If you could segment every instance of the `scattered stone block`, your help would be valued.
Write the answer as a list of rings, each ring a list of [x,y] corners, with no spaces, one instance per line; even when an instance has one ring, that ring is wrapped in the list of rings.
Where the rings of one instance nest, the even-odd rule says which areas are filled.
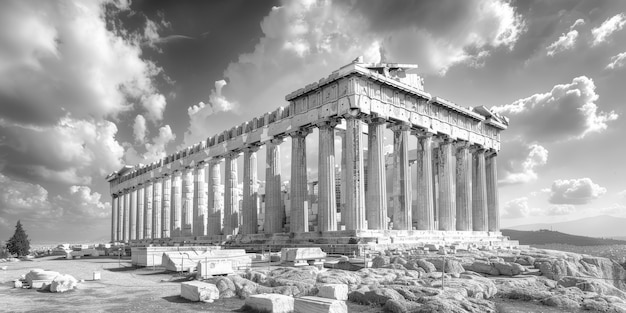
[[[245,301],[245,305],[249,307],[255,311],[261,312],[284,313],[290,313],[294,311],[294,298],[290,296],[278,294],[258,294],[249,296]]]
[[[22,281],[18,280],[15,280],[14,283],[14,288],[22,288],[23,284]]]
[[[281,251],[281,261],[286,262],[284,261],[291,262],[302,260],[313,260],[322,259],[326,258],[326,253],[322,251],[320,247],[312,247],[310,248],[283,248]]]
[[[6,271],[8,268],[8,266],[4,266],[0,267],[1,270]]]
[[[348,293],[349,289],[347,284],[326,284],[319,287],[318,297],[321,297],[331,299],[340,300],[344,301],[348,299]]]
[[[217,287],[213,284],[203,282],[199,281],[181,282],[181,297],[182,297],[191,301],[203,301],[219,299],[220,292]]]
[[[67,274],[63,275],[59,275],[53,279],[50,285],[50,291],[53,292],[63,292],[68,291],[73,289],[78,285],[78,281],[72,276]]]
[[[60,275],[60,273],[53,271],[45,271],[41,269],[34,269],[27,273],[25,277],[25,282],[32,288],[41,288],[45,284],[50,284],[54,278]]]
[[[94,282],[96,280],[101,280],[101,272],[95,271],[93,273],[93,278]]]
[[[294,301],[294,308],[295,312],[300,313],[348,313],[346,302],[344,301],[318,297],[310,296],[303,296],[305,297],[296,298]]]

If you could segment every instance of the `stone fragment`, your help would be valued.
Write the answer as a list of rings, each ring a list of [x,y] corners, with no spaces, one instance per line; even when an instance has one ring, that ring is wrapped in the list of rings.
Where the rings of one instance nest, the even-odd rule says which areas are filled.
[[[392,299],[396,300],[400,299],[404,299],[404,297],[396,291],[392,289],[388,288],[377,288],[372,290],[365,293],[365,297],[370,304],[384,305],[387,301]]]
[[[390,300],[386,302],[383,308],[385,312],[400,313],[414,312],[418,312],[421,306],[418,302],[403,300],[402,298],[398,300]]]
[[[509,262],[503,263],[497,262],[492,264],[494,265],[494,266],[498,271],[500,275],[509,276],[513,276],[518,275],[524,272],[525,268],[521,265],[517,263]]]
[[[217,287],[213,284],[203,282],[199,281],[181,282],[181,297],[182,297],[191,301],[200,301],[220,299],[220,292]]]
[[[32,288],[41,288],[45,284],[50,284],[54,278],[60,275],[60,272],[50,271],[45,271],[41,269],[34,269],[27,273],[24,280]]]
[[[434,272],[436,271],[436,267],[430,262],[422,259],[418,259],[416,262],[419,267],[423,269],[427,273]]]
[[[68,291],[74,289],[78,285],[78,281],[72,276],[68,274],[64,274],[66,275],[59,275],[55,277],[52,281],[50,285],[50,291],[53,292],[58,292],[60,293]]]
[[[284,313],[289,313],[293,312],[294,308],[294,298],[290,296],[278,294],[258,294],[249,296],[245,301],[245,305],[255,312],[261,312]]]
[[[281,251],[281,262],[293,262],[303,260],[315,260],[322,259],[326,258],[326,253],[322,251],[320,247],[313,247],[309,248],[283,248]]]
[[[348,313],[347,306],[345,301],[336,300],[318,297],[310,296],[303,296],[305,297],[296,298],[294,301],[294,308],[295,312],[300,313]]]
[[[22,281],[18,280],[15,280],[14,283],[14,288],[22,288],[23,284]]]
[[[327,284],[320,287],[319,286],[318,297],[340,300],[344,300],[344,301],[348,299],[348,293],[349,289],[347,284]]]

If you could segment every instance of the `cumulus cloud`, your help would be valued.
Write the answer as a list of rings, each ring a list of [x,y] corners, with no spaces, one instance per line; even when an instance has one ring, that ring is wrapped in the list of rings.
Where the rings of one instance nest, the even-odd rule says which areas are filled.
[[[240,122],[275,109],[284,103],[284,96],[325,76],[363,54],[365,62],[377,62],[384,58],[391,62],[418,63],[422,73],[442,73],[455,64],[475,64],[485,57],[494,49],[500,48],[509,49],[514,45],[524,28],[524,22],[521,17],[508,2],[475,0],[459,2],[446,0],[433,2],[370,1],[285,1],[273,8],[261,23],[262,35],[252,52],[240,54],[237,61],[230,63],[224,73],[224,78],[229,84],[222,89],[222,96],[230,103],[234,102],[241,106],[236,115],[228,116]],[[206,116],[213,114],[216,107],[201,103],[189,109],[189,113],[194,113],[184,139],[184,146],[190,145],[221,130],[215,123],[207,123]],[[452,18],[441,19],[444,15]]]
[[[537,144],[525,145],[519,142],[519,144],[511,146],[512,150],[507,152],[501,159],[504,160],[503,168],[504,168],[503,174],[504,178],[500,180],[500,183],[505,184],[515,184],[531,182],[537,179],[536,169],[546,164],[548,159],[548,150],[542,146]]]
[[[578,19],[570,26],[570,30],[573,30],[575,27],[584,25],[585,23],[584,19]]]
[[[537,209],[531,209],[529,206],[527,197],[517,198],[506,202],[501,211],[501,218],[516,218],[527,217],[531,211],[535,211]]]
[[[617,69],[625,66],[626,64],[626,52],[622,52],[610,58],[611,62],[606,66],[606,69]]]
[[[626,23],[626,16],[624,13],[620,13],[604,21],[601,25],[597,27],[592,29],[591,32],[594,38],[592,45],[596,45],[601,43],[607,41],[608,39],[613,33],[622,29]]]
[[[153,137],[150,142],[146,142],[142,147],[146,150],[142,153],[139,153],[134,147],[129,144],[126,144],[128,148],[124,157],[126,164],[132,164],[143,163],[145,164],[153,162],[163,158],[167,155],[166,150],[168,144],[175,140],[176,136],[172,131],[169,125],[166,125],[159,128],[159,132],[157,136]]]
[[[596,103],[599,97],[595,90],[596,87],[592,79],[585,76],[581,76],[573,79],[572,83],[555,85],[550,92],[537,94],[516,101],[511,104],[491,108],[495,111],[511,117],[516,123],[508,130],[513,135],[526,141],[553,142],[582,138],[591,133],[604,131],[608,126],[608,122],[615,120],[619,117],[615,112],[601,112]]]
[[[562,34],[557,41],[551,44],[547,47],[547,56],[553,56],[558,53],[571,49],[575,44],[578,37],[578,30],[572,30],[567,33]]]
[[[227,112],[235,110],[237,104],[226,99],[222,93],[222,89],[228,84],[223,80],[219,80],[214,83],[214,88],[210,93],[208,103],[201,102],[197,105],[190,107],[187,111],[190,121],[190,125],[184,136],[184,142],[181,147],[189,146],[203,140],[219,131],[225,129],[220,129],[214,126],[216,124],[210,122],[209,118],[220,112]]]
[[[558,204],[575,205],[586,204],[593,200],[598,198],[606,193],[607,189],[592,182],[591,178],[582,178],[580,179],[558,180],[554,181],[551,187],[551,192],[549,198],[549,202],[553,204]]]
[[[562,205],[556,205],[548,207],[544,213],[549,216],[566,215],[570,214],[575,212],[575,207],[572,205],[568,204],[564,204]]]
[[[134,137],[137,142],[142,143],[145,141],[145,137],[147,134],[146,121],[144,117],[140,114],[136,116],[133,126],[133,133]]]
[[[0,145],[0,152],[6,161],[4,165],[3,172],[25,180],[47,181],[64,183],[69,185],[78,184],[91,184],[91,176],[102,176],[121,166],[121,159],[124,153],[124,149],[115,138],[117,131],[116,125],[108,121],[79,120],[68,116],[51,126],[29,127],[18,124],[0,123],[0,130],[4,135]]]

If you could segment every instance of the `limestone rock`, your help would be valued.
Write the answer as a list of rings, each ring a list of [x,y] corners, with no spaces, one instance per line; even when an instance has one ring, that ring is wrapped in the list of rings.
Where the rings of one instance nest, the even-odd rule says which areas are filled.
[[[23,284],[22,281],[18,280],[15,280],[14,283],[14,288],[22,288]]]
[[[283,295],[277,294],[258,294],[249,296],[245,301],[245,305],[255,311],[260,312],[285,313],[289,313],[293,312],[294,308],[294,298],[290,296]]]
[[[50,284],[54,278],[60,275],[60,273],[55,271],[45,271],[41,269],[34,269],[25,275],[25,279],[26,283],[33,288],[39,288],[46,284]]]
[[[468,268],[464,268],[467,270],[474,271],[474,272],[486,274],[494,276],[498,276],[499,272],[491,263],[483,261],[475,261]]]
[[[364,293],[364,295],[367,302],[364,304],[369,304],[384,305],[388,300],[393,299],[397,300],[400,299],[405,299],[402,295],[396,291],[390,288],[377,288]]]
[[[620,290],[615,287],[600,280],[591,278],[575,277],[568,276],[560,279],[557,283],[559,286],[568,287],[575,287],[583,291],[594,292],[599,294],[615,296],[620,297],[626,300],[626,292]]]
[[[347,284],[327,284],[319,287],[318,297],[320,297],[344,301],[348,299],[348,293],[349,289]]]
[[[181,282],[181,297],[182,297],[191,301],[200,301],[220,299],[220,292],[216,285],[199,281]]]
[[[421,268],[427,273],[434,272],[436,271],[436,267],[430,262],[423,259],[420,259],[416,260],[417,265]]]
[[[228,278],[234,283],[235,287],[235,292],[237,296],[241,299],[245,299],[250,296],[257,293],[257,286],[259,285],[249,280],[236,275],[228,276]]]
[[[400,313],[418,312],[422,305],[416,302],[399,299],[394,301],[393,299],[386,302],[383,308],[385,312]]]
[[[445,258],[445,273],[461,273],[465,271],[465,270],[459,261],[454,259],[449,258]],[[443,267],[444,269],[443,262],[444,262],[443,258],[429,258],[431,259],[427,259],[427,261],[434,265],[434,266],[437,271],[442,271]]]
[[[372,259],[372,267],[375,268],[379,268],[384,267],[384,266],[389,264],[389,257],[377,256]]]
[[[357,285],[361,284],[362,280],[361,277],[354,272],[350,271],[332,269],[322,272],[317,275],[317,282],[320,283],[338,284]]]
[[[521,265],[516,263],[510,262],[502,263],[496,262],[498,263],[493,263],[494,266],[498,271],[500,275],[509,276],[513,276],[518,275],[525,271],[526,269]]]
[[[78,281],[72,276],[67,274],[63,275],[59,275],[55,277],[52,281],[50,285],[50,291],[53,292],[63,292],[74,289],[78,285]]]
[[[336,300],[324,298],[309,296],[297,298],[294,301],[294,308],[295,312],[300,313],[348,313],[347,306],[345,301]]]
[[[550,289],[554,287],[555,282],[546,279],[533,276],[520,278],[498,278],[494,280],[494,282],[497,288],[497,295],[503,298],[523,300],[524,301],[537,301],[552,295]]]
[[[323,259],[326,257],[326,253],[322,251],[320,247],[311,247],[309,248],[283,248],[281,251],[281,261],[286,262],[291,262],[301,260],[306,260]]]

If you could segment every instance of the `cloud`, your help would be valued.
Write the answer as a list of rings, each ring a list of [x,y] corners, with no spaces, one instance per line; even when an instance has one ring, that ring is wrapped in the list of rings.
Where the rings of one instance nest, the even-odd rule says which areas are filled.
[[[213,135],[220,130],[215,128],[213,124],[209,122],[209,118],[220,112],[226,112],[235,110],[237,104],[226,99],[222,93],[222,89],[228,84],[223,80],[219,80],[214,83],[214,88],[210,93],[208,103],[201,102],[197,105],[192,106],[187,110],[190,121],[190,125],[184,136],[184,143],[181,147],[192,145]]]
[[[585,23],[584,19],[578,19],[570,26],[570,30],[573,30],[575,27],[584,25]]]
[[[140,153],[134,147],[127,143],[125,145],[129,149],[127,149],[124,157],[126,164],[132,164],[143,163],[145,164],[153,162],[163,158],[166,156],[166,148],[169,143],[175,140],[176,136],[172,131],[169,125],[166,125],[159,128],[159,134],[151,139],[150,142],[146,142],[143,146],[146,152]]]
[[[608,40],[608,37],[612,35],[613,33],[622,29],[626,23],[626,16],[624,13],[620,13],[606,20],[598,27],[592,29],[591,32],[594,38],[592,45],[597,45]]]
[[[624,199],[626,199],[626,190],[624,190],[620,192],[619,191],[618,196],[619,196],[623,198]]]
[[[548,201],[553,204],[564,204],[577,205],[589,203],[591,200],[596,199],[606,193],[606,188],[602,187],[597,184],[593,183],[591,179],[587,178],[580,178],[582,179],[558,180],[554,181],[551,187],[551,192]]]
[[[547,56],[553,56],[558,53],[571,49],[575,44],[578,37],[578,31],[574,30],[570,30],[566,35],[565,33],[560,36],[558,40],[551,44],[547,48]]]
[[[595,92],[596,87],[592,79],[585,76],[581,76],[573,79],[572,83],[555,85],[550,92],[537,94],[516,101],[511,104],[491,108],[495,111],[510,117],[512,121],[508,133],[529,142],[535,141],[540,142],[555,142],[582,138],[591,133],[604,131],[608,127],[607,123],[617,119],[618,115],[614,112],[600,112],[596,103],[600,96]]]
[[[146,109],[148,118],[154,122],[158,121],[163,119],[163,113],[165,109],[166,105],[166,98],[161,94],[153,94],[141,97],[141,102],[144,108]]]
[[[511,145],[512,150],[506,152],[500,159],[504,161],[503,167],[504,171],[504,178],[498,181],[503,184],[517,184],[530,182],[537,179],[536,169],[541,166],[547,164],[548,156],[548,150],[542,146],[537,144],[526,145],[519,143],[516,145]],[[521,147],[526,151],[520,151],[514,147]],[[525,156],[524,158],[520,158],[520,156]]]
[[[116,140],[117,129],[116,125],[108,121],[80,120],[68,116],[51,126],[29,127],[23,125],[0,122],[0,131],[5,135],[0,141],[0,153],[6,161],[2,169],[3,172],[23,180],[47,181],[71,185],[78,184],[91,184],[91,176],[103,176],[120,167],[124,149]]]
[[[235,62],[230,63],[222,76],[229,83],[223,87],[221,94],[226,101],[239,104],[239,109],[230,113],[215,113],[215,108],[203,102],[189,109],[192,121],[185,135],[183,146],[187,146],[223,130],[219,120],[227,117],[232,120],[230,126],[274,110],[285,103],[284,96],[325,76],[363,54],[365,62],[379,62],[383,56],[391,62],[418,63],[422,73],[442,73],[455,64],[477,64],[494,49],[511,49],[524,28],[524,22],[508,2],[475,0],[459,3],[445,0],[433,2],[367,1],[283,1],[280,6],[273,7],[261,23],[262,35],[252,51],[240,54]],[[452,16],[443,20],[442,15]],[[214,91],[217,95],[217,85]]]
[[[528,199],[527,197],[522,197],[518,198],[506,202],[501,211],[501,217],[506,219],[511,218],[516,218],[527,217],[531,211],[537,210],[529,208]]]
[[[548,207],[548,209],[543,213],[548,216],[567,215],[575,212],[575,207],[572,205],[568,204],[564,204],[562,205],[556,205]]]
[[[123,32],[117,34],[106,28],[104,2],[54,2],[38,3],[26,1],[7,1],[0,13],[0,40],[6,48],[0,49],[0,97],[3,101],[0,111],[0,116],[16,123],[27,124],[53,124],[69,112],[76,119],[99,119],[109,116],[113,116],[132,108],[132,103],[129,99],[144,98],[151,101],[158,94],[152,80],[162,71],[153,63],[141,58],[140,40]]]
[[[146,122],[145,118],[140,114],[136,116],[133,126],[133,134],[136,142],[142,143],[145,141],[145,137],[147,133]]]
[[[625,66],[626,64],[626,52],[623,52],[611,57],[611,61],[606,67],[606,69],[617,69]]]

